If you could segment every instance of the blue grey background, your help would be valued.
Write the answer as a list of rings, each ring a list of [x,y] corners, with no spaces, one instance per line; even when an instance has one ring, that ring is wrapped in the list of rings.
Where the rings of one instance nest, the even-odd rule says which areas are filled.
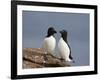
[[[23,48],[40,48],[42,46],[42,42],[45,37],[47,33],[48,28],[52,26],[53,27],[57,30],[57,32],[61,31],[60,30],[64,29],[68,31],[68,41],[71,48],[72,55],[75,61],[75,63],[73,63],[73,66],[82,66],[89,65],[89,14],[77,13],[69,13],[53,12],[48,12],[32,11],[23,11],[22,16],[23,34]],[[60,34],[58,33],[56,34],[55,33],[55,37],[57,41],[57,44],[60,37]],[[58,54],[58,52],[55,53]],[[57,47],[56,50],[57,52]]]

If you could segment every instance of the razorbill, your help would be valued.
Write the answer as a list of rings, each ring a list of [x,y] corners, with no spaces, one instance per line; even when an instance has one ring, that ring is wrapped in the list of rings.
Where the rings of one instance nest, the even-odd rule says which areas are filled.
[[[51,28],[48,28],[47,35],[44,40],[43,43],[42,48],[47,52],[53,55],[55,48],[56,44],[56,40],[54,36],[55,33],[57,33],[55,29],[53,27],[49,27]]]
[[[67,62],[74,62],[73,57],[71,55],[71,49],[69,45],[67,40],[68,32],[66,30],[62,30],[61,32],[60,30],[61,37],[58,43],[58,49],[62,59],[66,61]]]

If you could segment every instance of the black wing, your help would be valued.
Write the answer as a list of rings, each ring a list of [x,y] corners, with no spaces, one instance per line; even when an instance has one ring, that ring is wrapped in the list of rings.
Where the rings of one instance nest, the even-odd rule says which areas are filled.
[[[68,43],[67,41],[68,46],[70,50],[69,58],[72,60],[73,60],[73,58],[71,54],[71,48]]]

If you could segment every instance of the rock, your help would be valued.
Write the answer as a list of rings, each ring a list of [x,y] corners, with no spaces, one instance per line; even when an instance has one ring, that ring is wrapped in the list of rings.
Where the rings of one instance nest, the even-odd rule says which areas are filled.
[[[72,66],[68,63],[67,63],[63,60],[52,55],[53,54],[48,53],[42,49],[40,48],[24,48],[23,51],[23,68],[26,68],[24,69],[29,68],[37,68],[50,67],[62,67],[69,66],[67,67]]]

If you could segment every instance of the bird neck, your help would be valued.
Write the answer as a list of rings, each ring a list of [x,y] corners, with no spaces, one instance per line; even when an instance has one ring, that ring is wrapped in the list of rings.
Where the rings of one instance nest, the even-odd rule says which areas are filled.
[[[64,35],[61,36],[66,43],[67,43],[67,36],[62,36]]]
[[[53,37],[55,36],[53,35],[49,35],[49,33],[46,37],[54,36]]]

